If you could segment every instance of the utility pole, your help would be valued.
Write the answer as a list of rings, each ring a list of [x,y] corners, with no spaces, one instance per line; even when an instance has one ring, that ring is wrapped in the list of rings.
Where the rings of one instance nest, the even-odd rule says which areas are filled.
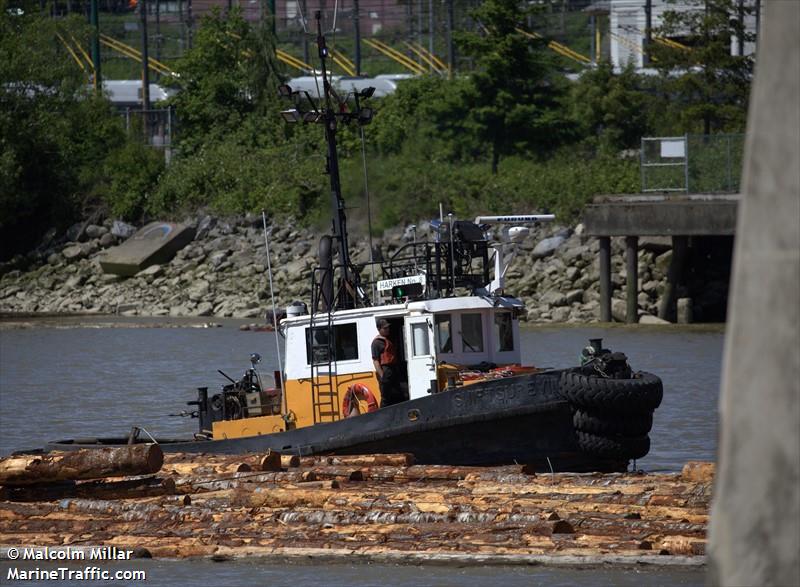
[[[738,21],[737,42],[738,48],[737,55],[741,58],[744,54],[745,30],[745,21],[744,0],[738,0]]]
[[[150,108],[149,77],[148,36],[147,27],[147,0],[139,0],[139,4],[141,19],[142,41],[142,47],[141,51],[142,57],[142,108],[143,122],[145,137],[148,138],[148,112]]]
[[[91,0],[90,11],[90,18],[92,30],[91,37],[91,45],[92,59],[94,71],[94,90],[99,95],[102,91],[101,64],[101,58],[99,40],[99,28],[98,5],[98,0]]]
[[[276,0],[269,0],[269,9],[271,21],[271,31],[274,37],[276,34],[276,25],[277,21],[276,8]]]
[[[649,66],[650,62],[650,48],[652,40],[652,0],[645,0],[645,32],[643,52],[643,66]]]
[[[300,0],[301,12],[301,18],[303,22],[301,23],[303,32],[302,31],[303,60],[305,63],[309,63],[309,49],[308,34],[307,28],[308,20],[306,16],[308,14],[307,9],[307,4],[306,0]]]
[[[419,45],[423,44],[422,43],[423,19],[423,0],[418,0],[417,17],[417,31],[416,40]]]
[[[353,20],[354,26],[355,48],[355,72],[356,76],[361,76],[361,40],[360,29],[359,6],[359,0],[353,0]]]
[[[155,8],[156,30],[156,55],[158,60],[162,59],[161,58],[161,40],[162,42],[160,23],[160,4],[161,0],[156,0]]]
[[[193,43],[193,19],[192,4],[192,0],[187,0],[187,17],[188,39],[188,46],[191,50]]]
[[[180,48],[180,55],[182,56],[186,49],[185,28],[185,24],[183,10],[183,0],[177,0],[178,16],[179,27],[180,33],[180,40],[179,44]]]
[[[449,75],[451,76],[454,74],[456,65],[455,63],[456,59],[455,47],[453,39],[454,21],[454,0],[447,0],[447,17],[448,37],[447,41],[448,51],[448,59]]]
[[[429,0],[429,21],[428,25],[429,39],[429,51],[432,55],[434,52],[434,5],[433,0]]]

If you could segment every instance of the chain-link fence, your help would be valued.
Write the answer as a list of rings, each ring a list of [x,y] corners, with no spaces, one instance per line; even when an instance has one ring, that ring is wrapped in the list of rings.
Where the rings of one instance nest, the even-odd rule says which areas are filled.
[[[172,154],[172,146],[175,139],[176,122],[174,110],[171,108],[144,110],[128,108],[120,113],[124,117],[126,130],[130,136],[140,138],[147,145],[164,153],[165,162],[169,164]]]
[[[371,76],[389,73],[414,73],[413,68],[366,41],[374,39],[385,44],[425,69],[433,69],[431,53],[448,66],[451,58],[458,70],[470,69],[472,65],[468,57],[458,53],[453,40],[458,31],[478,31],[481,27],[469,14],[482,0],[225,0],[147,0],[148,55],[169,65],[191,48],[203,17],[217,9],[223,14],[236,7],[247,21],[274,27],[279,48],[298,60],[312,66],[316,64],[314,13],[320,11],[330,47],[352,62],[356,52],[355,29],[358,21],[363,74]],[[564,68],[579,71],[589,60],[609,54],[608,35],[596,36],[596,31],[608,29],[608,15],[601,16],[587,10],[593,4],[592,0],[531,0],[529,4],[534,13],[524,22],[527,31],[555,42],[550,48],[558,54]],[[112,2],[101,4],[100,29],[108,38],[101,43],[102,72],[106,79],[132,79],[138,77],[139,65],[123,45],[141,50],[143,39],[138,3],[134,0]],[[335,74],[349,74],[337,59],[331,65]],[[151,82],[158,83],[160,73],[153,71]],[[286,68],[290,74],[301,75],[301,69]],[[57,0],[56,5],[63,8],[65,0]],[[114,40],[124,44],[115,46]]]
[[[744,142],[744,134],[716,134],[714,135],[687,135],[676,137],[652,137],[642,138],[641,149],[641,170],[642,192],[729,193],[739,192]]]

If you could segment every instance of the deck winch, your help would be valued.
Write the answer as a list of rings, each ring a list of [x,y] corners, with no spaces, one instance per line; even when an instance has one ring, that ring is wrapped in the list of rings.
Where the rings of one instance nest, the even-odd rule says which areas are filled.
[[[211,437],[214,422],[230,420],[235,420],[280,414],[280,387],[264,388],[262,384],[261,378],[256,366],[261,360],[259,353],[252,353],[250,357],[251,368],[247,369],[239,380],[235,380],[222,371],[217,371],[231,382],[223,386],[221,392],[208,398],[208,388],[204,387],[198,388],[198,400],[186,404],[199,406],[197,412],[192,412],[192,417],[199,417],[200,423],[201,435]],[[280,383],[280,378],[276,376],[276,382]]]

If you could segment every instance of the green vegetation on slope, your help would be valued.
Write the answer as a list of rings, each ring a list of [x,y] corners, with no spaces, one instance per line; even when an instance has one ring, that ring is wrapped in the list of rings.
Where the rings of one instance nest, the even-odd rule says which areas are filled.
[[[689,26],[696,50],[662,49],[658,59],[661,75],[646,79],[632,70],[615,73],[606,64],[585,72],[575,83],[560,76],[559,63],[543,45],[513,31],[523,6],[515,0],[485,0],[472,15],[484,25],[479,32],[458,34],[458,50],[474,67],[451,80],[431,75],[403,82],[391,97],[372,101],[376,114],[373,124],[364,128],[374,229],[379,230],[436,214],[439,202],[462,218],[481,212],[551,210],[567,221],[595,194],[638,191],[638,160],[622,154],[638,148],[640,137],[713,131],[742,132],[745,120],[751,58],[732,58],[723,49],[736,28],[716,14],[733,8],[732,0],[707,0],[714,5],[710,16],[688,21],[665,19],[665,26]],[[223,17],[218,11],[203,19],[190,50],[170,65],[181,73],[173,100],[180,129],[170,165],[165,167],[160,153],[141,144],[141,132],[126,133],[122,117],[112,111],[109,103],[88,93],[81,73],[55,37],[58,30],[86,39],[86,25],[77,19],[54,20],[37,14],[34,4],[22,16],[4,10],[0,17],[0,210],[1,259],[30,247],[49,227],[61,228],[93,211],[134,221],[155,217],[181,217],[204,206],[218,213],[270,212],[310,223],[327,216],[329,203],[323,130],[319,125],[286,125],[278,113],[289,105],[278,98],[276,89],[286,70],[274,57],[275,40],[268,29],[247,23],[236,10]],[[343,186],[354,226],[366,224],[360,132],[344,126],[339,134]]]

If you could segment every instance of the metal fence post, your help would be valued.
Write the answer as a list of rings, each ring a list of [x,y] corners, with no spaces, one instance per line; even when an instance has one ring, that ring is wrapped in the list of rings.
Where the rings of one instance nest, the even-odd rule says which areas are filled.
[[[684,135],[684,150],[685,148],[684,157],[685,179],[685,191],[688,195],[689,191],[689,137],[688,133]]]
[[[646,141],[643,136],[641,140],[640,159],[641,181],[642,188],[642,192],[645,192],[647,188],[646,181],[646,170],[645,166],[646,162],[645,153],[645,147]]]
[[[726,155],[727,163],[727,181],[728,191],[733,191],[732,180],[732,164],[731,143],[732,135],[726,135],[727,143],[727,157]]]

